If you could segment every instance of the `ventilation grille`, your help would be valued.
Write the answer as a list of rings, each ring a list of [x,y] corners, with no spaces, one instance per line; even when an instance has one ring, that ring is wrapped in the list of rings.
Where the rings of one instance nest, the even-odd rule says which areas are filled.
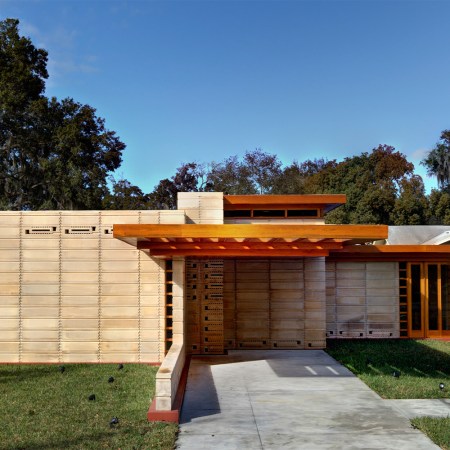
[[[72,226],[74,227],[69,227],[64,229],[65,234],[92,234],[96,232],[97,228],[98,227],[92,226]]]
[[[36,226],[38,227],[34,227],[26,229],[25,230],[25,234],[53,234],[58,232],[58,227],[54,226]]]

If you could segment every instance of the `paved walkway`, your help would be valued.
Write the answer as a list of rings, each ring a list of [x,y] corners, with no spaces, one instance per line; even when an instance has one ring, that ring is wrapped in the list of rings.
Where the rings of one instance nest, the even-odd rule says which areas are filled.
[[[383,400],[356,377],[323,351],[278,350],[272,351],[230,351],[228,356],[197,357],[192,359],[181,417],[181,422],[177,448],[184,450],[214,450],[237,449],[242,450],[265,449],[288,450],[309,449],[391,449],[402,450],[439,449],[425,435],[410,426],[409,420],[395,407]]]

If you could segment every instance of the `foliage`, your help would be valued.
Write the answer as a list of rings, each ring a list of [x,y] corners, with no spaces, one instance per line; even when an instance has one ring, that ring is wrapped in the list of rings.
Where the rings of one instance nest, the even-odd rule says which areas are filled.
[[[425,189],[422,178],[416,175],[412,175],[409,179],[405,178],[399,182],[400,194],[396,200],[391,215],[390,223],[397,225],[420,225],[428,223],[429,217],[429,207],[428,200],[425,194]]]
[[[149,201],[150,209],[177,209],[177,192],[198,192],[210,190],[210,185],[206,179],[205,167],[201,164],[192,162],[182,164],[177,170],[174,176],[169,179],[165,179],[161,180],[149,196]]]
[[[414,165],[406,160],[405,156],[390,146],[380,145],[371,152],[345,158],[342,162],[329,165],[308,177],[305,182],[305,192],[318,194],[326,193],[335,194],[342,193],[347,195],[347,204],[330,213],[327,220],[333,223],[380,223],[389,224],[391,212],[393,211],[400,187],[404,180],[413,174]]]
[[[424,433],[436,444],[443,450],[450,450],[450,417],[444,417],[440,418],[432,417],[428,417],[418,417],[411,420],[412,425],[420,430]]]
[[[223,192],[229,195],[243,195],[254,194],[257,192],[250,179],[248,170],[246,166],[243,162],[240,162],[237,156],[232,156],[227,158],[222,162],[212,162],[207,177],[212,191]]]
[[[1,119],[7,122],[13,118],[17,113],[27,107],[30,102],[40,98],[45,88],[45,79],[48,78],[47,66],[47,52],[43,49],[39,49],[35,48],[30,39],[19,36],[19,21],[15,19],[7,19],[0,22],[0,109]]]
[[[118,365],[106,364],[70,364],[65,366],[65,372],[61,374],[56,365],[22,365],[0,365],[0,396],[2,400],[2,413],[0,419],[0,448],[5,449],[33,448],[84,449],[118,448],[153,449],[169,450],[173,448],[177,429],[176,424],[148,423],[146,415],[151,399],[154,394],[156,367],[136,364],[125,364],[123,370],[118,370]],[[118,417],[119,425],[110,427],[109,423],[112,417]],[[92,393],[96,396],[94,402],[87,399]],[[112,384],[107,381],[112,374],[115,380]]]
[[[442,381],[446,386],[450,386],[450,342],[427,340],[399,340],[388,339],[384,340],[328,340],[327,345],[327,352],[353,372],[372,389],[384,398],[449,398],[449,389],[440,390],[439,385]],[[396,378],[392,376],[394,371],[400,371],[400,377]]]
[[[450,193],[446,190],[439,190],[433,189],[429,197],[430,213],[431,218],[430,220],[430,224],[439,224],[450,225]]]
[[[441,134],[439,142],[436,145],[421,162],[427,169],[428,176],[435,176],[439,186],[442,190],[449,186],[450,180],[450,130],[444,130]]]
[[[281,162],[276,155],[269,154],[263,151],[259,148],[258,148],[251,152],[246,152],[243,159],[243,163],[248,174],[248,179],[258,194],[271,194],[273,191],[273,186],[275,185],[275,181],[281,174]]]
[[[106,129],[104,120],[96,115],[95,109],[88,105],[83,105],[69,98],[59,101],[55,98],[49,99],[44,96],[45,80],[48,76],[46,68],[47,52],[34,47],[30,40],[19,35],[18,20],[8,19],[0,22],[0,208],[13,210],[40,209],[99,209],[107,192],[107,179],[110,173],[120,166],[125,146],[113,132]]]
[[[295,161],[290,165],[284,168],[281,173],[277,178],[273,189],[273,193],[280,194],[305,194],[308,189],[307,184],[309,178],[321,172],[325,173],[328,170],[336,166],[336,160],[329,161],[323,158],[318,159],[308,160],[301,163]]]
[[[110,180],[113,189],[108,192],[103,199],[103,209],[110,210],[141,210],[148,209],[149,196],[144,194],[142,190],[137,186],[133,185],[127,180],[123,178],[117,180],[111,175]]]

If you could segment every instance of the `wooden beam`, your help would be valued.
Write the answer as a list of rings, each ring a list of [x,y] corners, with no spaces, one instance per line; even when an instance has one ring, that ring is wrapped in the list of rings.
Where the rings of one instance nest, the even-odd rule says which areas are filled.
[[[442,245],[441,246],[437,245],[350,245],[342,248],[339,252],[342,253],[352,253],[359,254],[363,253],[370,254],[378,254],[401,253],[425,253],[448,254],[450,255],[450,246]]]
[[[137,249],[163,250],[167,248],[182,250],[188,250],[193,248],[197,248],[205,250],[219,250],[223,249],[234,250],[239,250],[246,247],[254,250],[279,249],[287,250],[291,249],[300,250],[333,250],[342,249],[343,243],[327,242],[325,241],[318,244],[310,243],[268,242],[270,243],[256,242],[250,242],[246,241],[241,243],[235,242],[234,243],[228,242],[209,243],[205,242],[198,243],[172,242],[170,244],[154,243],[146,241],[142,241],[138,243]]]
[[[235,250],[203,250],[199,249],[181,250],[171,250],[167,249],[155,250],[150,249],[150,256],[166,257],[181,256],[204,257],[283,257],[311,257],[328,256],[329,252],[326,250],[282,250],[275,249],[271,250],[255,250],[251,249],[245,250],[243,249],[238,252]]]
[[[140,240],[148,238],[183,238],[189,241],[195,238],[227,238],[239,240],[249,238],[276,238],[337,239],[365,239],[369,241],[387,238],[389,228],[385,225],[293,225],[284,224],[282,225],[270,224],[217,224],[213,225],[199,224],[154,225],[144,224],[116,224],[114,228],[114,237],[119,239],[136,238]]]
[[[342,194],[312,194],[308,195],[224,195],[224,210],[229,206],[234,206],[251,205],[263,207],[265,210],[272,206],[296,206],[300,207],[304,205],[319,205],[323,207],[328,204],[346,204],[346,195]]]

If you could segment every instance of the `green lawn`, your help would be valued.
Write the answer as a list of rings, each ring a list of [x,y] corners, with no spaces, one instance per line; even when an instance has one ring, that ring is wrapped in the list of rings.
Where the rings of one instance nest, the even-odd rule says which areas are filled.
[[[450,342],[426,340],[330,340],[327,343],[327,352],[353,372],[382,397],[387,399],[450,398]],[[396,379],[393,375],[394,370],[400,372],[400,376]],[[440,382],[445,384],[444,390],[440,390],[439,386]]]
[[[164,450],[173,448],[178,427],[173,424],[147,423],[146,415],[151,399],[154,394],[156,367],[134,364],[125,364],[123,369],[119,369],[117,364],[67,364],[62,374],[58,365],[0,365],[0,449],[103,449],[107,448],[122,449],[159,449]],[[112,427],[109,423],[113,417],[117,417],[120,422]],[[90,394],[95,394],[95,400],[89,400]],[[114,382],[107,382],[110,376],[114,378]]]
[[[419,429],[426,434],[438,445],[445,450],[450,450],[450,417],[444,418],[420,417],[414,419],[411,421],[412,425]]]
[[[328,340],[327,352],[349,369],[382,397],[391,399],[450,398],[450,342],[427,340]],[[411,420],[412,425],[424,432],[438,445],[445,450],[450,450],[450,418],[441,418],[422,417]],[[401,373],[398,379],[392,375],[394,371]],[[445,385],[443,391],[438,387],[441,382]]]

